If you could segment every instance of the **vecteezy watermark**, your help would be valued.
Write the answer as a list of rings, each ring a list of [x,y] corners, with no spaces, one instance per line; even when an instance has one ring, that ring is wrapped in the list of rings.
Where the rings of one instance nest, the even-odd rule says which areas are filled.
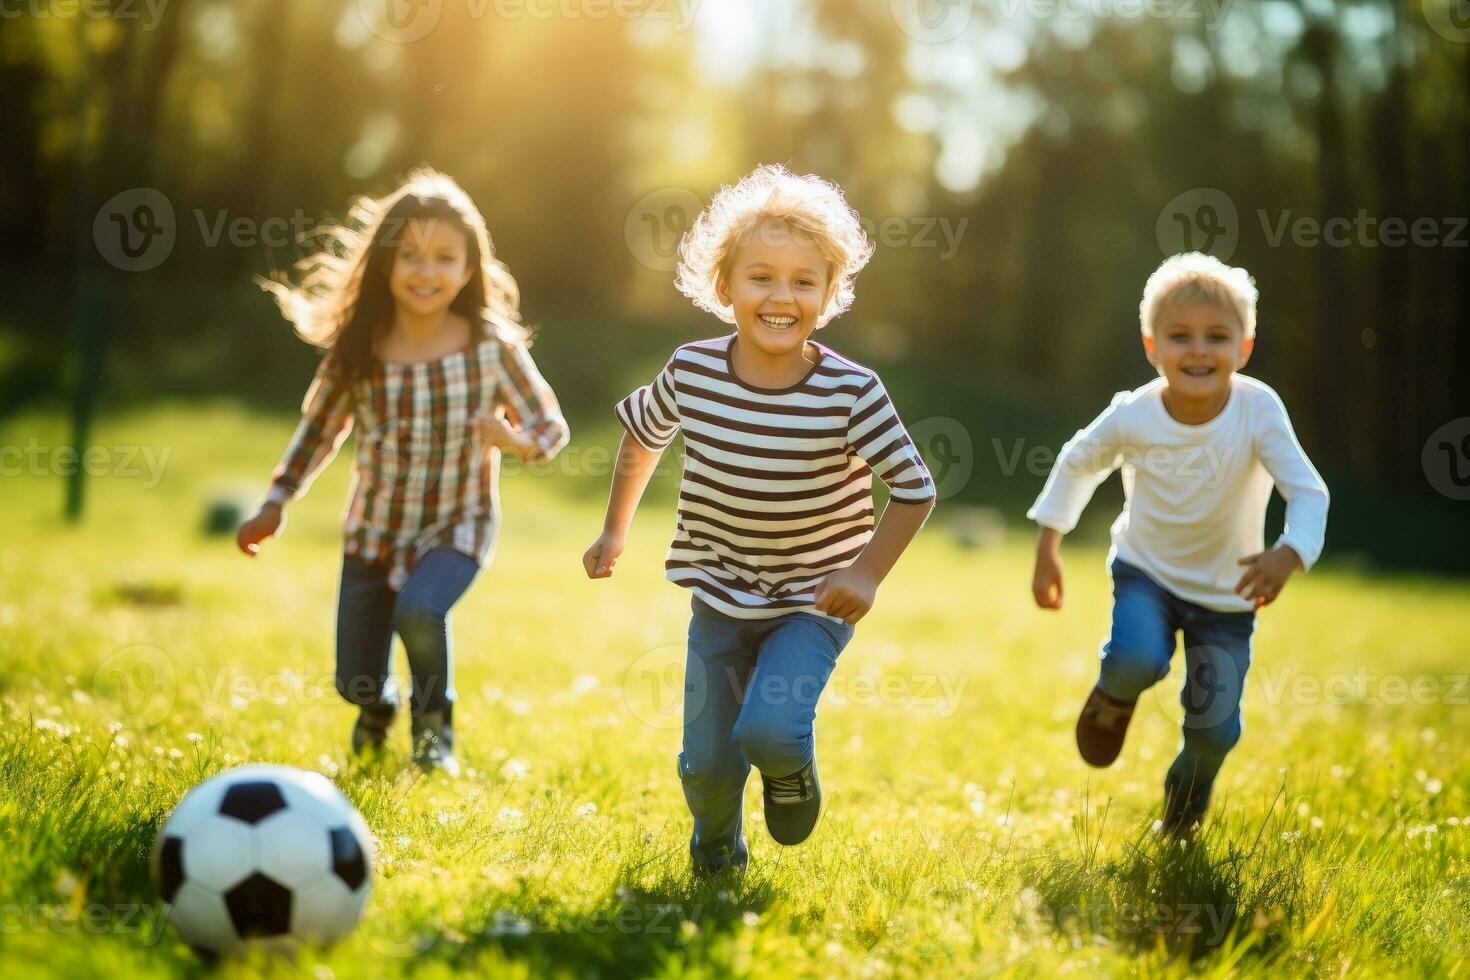
[[[592,935],[615,933],[625,935],[675,936],[686,937],[695,934],[706,909],[704,902],[684,903],[632,897],[626,888],[620,888],[618,904],[579,915],[559,916],[549,920],[521,915],[508,909],[498,909],[482,930],[482,934],[499,938],[515,938],[533,935],[580,933]]]
[[[102,205],[94,218],[93,239],[99,254],[110,264],[124,272],[150,271],[163,263],[173,251],[177,235],[175,216],[172,204],[162,192],[154,188],[140,187],[119,192]]]
[[[929,470],[939,499],[946,499],[959,493],[967,486],[973,472],[975,457],[974,446],[968,428],[957,419],[943,415],[921,419],[908,428],[910,437],[917,447]]]
[[[25,901],[0,903],[0,935],[11,936],[24,933],[71,935],[119,935],[138,936],[144,946],[155,945],[163,935],[167,913],[159,903],[110,903],[88,902],[78,906],[69,901],[59,903],[42,901],[34,895]]]
[[[629,251],[640,264],[655,271],[672,272],[677,266],[680,243],[707,202],[688,188],[670,187],[655,190],[639,198],[628,211],[624,224],[624,238]],[[907,215],[876,218],[860,217],[859,224],[870,241],[887,248],[936,249],[939,261],[949,261],[957,254],[969,225],[970,217]],[[760,226],[748,233],[769,244],[782,244],[802,236],[781,227]]]
[[[71,445],[49,446],[32,437],[23,445],[0,446],[0,477],[36,476],[71,476],[81,472],[89,476],[128,479],[142,478],[142,489],[153,489],[160,483],[171,454],[172,447],[135,446],[90,446],[80,451]]]
[[[212,711],[243,710],[257,703],[278,707],[305,707],[348,702],[361,704],[397,698],[396,680],[373,674],[342,675],[314,666],[283,665],[257,674],[235,667],[209,668],[198,663],[182,671],[169,654],[157,646],[138,644],[116,650],[102,660],[93,673],[90,694],[106,715],[124,727],[138,732],[156,726],[170,716],[180,699]],[[415,678],[423,694],[430,694],[448,678],[421,675]]]
[[[1165,256],[1191,251],[1205,252],[1226,262],[1233,254],[1239,242],[1240,226],[1236,205],[1229,195],[1217,188],[1203,187],[1185,191],[1168,202],[1161,211],[1156,222],[1156,241]]]
[[[1022,469],[1030,476],[1043,477],[1059,466],[1067,476],[1081,476],[1108,471],[1121,465],[1129,465],[1136,471],[1163,478],[1199,479],[1204,488],[1215,489],[1223,482],[1237,451],[1235,447],[1193,446],[1175,448],[1159,446],[1137,447],[1125,446],[1102,449],[1083,446],[1064,447],[1062,453],[1042,444],[1028,445],[1026,438],[1016,438],[1007,443],[999,437],[992,437],[991,442],[1001,476],[1011,477]]]
[[[1003,19],[1034,21],[1055,19],[1090,20],[1151,18],[1186,23],[1203,21],[1206,30],[1218,29],[1234,0],[998,0],[997,11]]]
[[[964,34],[974,18],[976,0],[889,0],[890,13],[895,23],[905,35],[920,43],[939,44],[954,41]]]
[[[1324,219],[1307,215],[1295,215],[1292,209],[1285,209],[1273,217],[1264,209],[1257,209],[1257,215],[1267,244],[1275,249],[1287,241],[1299,248],[1329,247],[1333,248],[1420,247],[1470,248],[1470,237],[1466,233],[1470,219],[1452,216],[1440,218],[1423,216],[1412,219],[1391,216],[1379,218],[1360,208],[1353,217],[1337,216]]]
[[[1445,40],[1455,43],[1470,43],[1470,3],[1465,0],[1426,0],[1420,5],[1424,18],[1433,32]]]
[[[704,205],[700,197],[687,188],[662,188],[644,195],[631,207],[625,219],[624,236],[629,251],[639,263],[654,271],[671,272],[677,267],[679,244]]]
[[[169,0],[0,0],[0,20],[12,20],[22,18],[63,20],[81,18],[127,22],[143,21],[142,30],[149,31],[156,29],[162,18]]]
[[[1218,730],[1229,721],[1245,696],[1265,705],[1318,706],[1470,706],[1470,674],[1399,673],[1380,672],[1361,664],[1354,668],[1323,673],[1302,670],[1292,666],[1249,669],[1224,650],[1203,646],[1185,650],[1185,679],[1179,695],[1184,711],[1182,723],[1186,730]],[[1167,717],[1168,686],[1158,682],[1150,688],[1157,710]],[[1168,660],[1157,665],[1167,674]]]
[[[507,21],[591,20],[659,20],[669,23],[675,31],[685,31],[692,27],[700,0],[357,0],[358,13],[363,23],[373,35],[393,43],[412,43],[429,35],[440,23],[446,2],[463,3],[467,14],[473,21],[490,17]]]
[[[192,221],[184,220],[182,229],[171,200],[156,188],[138,187],[117,193],[100,208],[93,221],[93,240],[99,254],[112,266],[127,272],[150,271],[165,262],[174,250],[181,230],[194,229],[203,248],[287,248],[340,227],[341,220],[325,211],[314,216],[298,208],[291,214],[259,218],[231,213],[228,209],[193,208],[190,214]],[[424,221],[431,225],[439,219],[393,219],[387,220],[377,232],[377,241],[386,246],[397,247],[405,243],[411,221]]]
[[[359,928],[369,947],[377,954],[397,959],[419,956],[434,946],[440,937],[437,930],[426,928],[424,924],[434,922],[442,886],[430,877],[415,871],[399,871],[381,878],[374,890],[369,913]]]
[[[108,655],[94,671],[91,694],[100,703],[115,705],[115,720],[136,731],[153,727],[168,717],[176,702],[178,691],[178,678],[173,660],[160,648],[142,643],[122,648]]]
[[[865,707],[893,707],[931,711],[943,719],[957,712],[971,678],[968,674],[937,672],[879,672],[871,670],[832,676],[822,673],[783,675],[742,672],[732,668],[712,669],[697,657],[688,657],[684,643],[655,646],[637,658],[624,675],[622,696],[632,715],[650,728],[669,731],[701,717],[713,697],[722,697],[740,705],[755,700],[764,705],[809,707],[819,704]]]
[[[1297,214],[1292,208],[1273,212],[1262,208],[1254,209],[1263,240],[1268,247],[1327,248],[1470,248],[1470,218],[1459,216],[1377,216],[1360,207],[1353,215],[1314,216]],[[1220,188],[1193,188],[1175,197],[1161,210],[1156,225],[1156,240],[1163,254],[1171,255],[1186,251],[1201,251],[1227,261],[1237,248],[1242,230],[1236,202]]]
[[[686,646],[682,643],[655,646],[641,654],[625,672],[622,686],[624,701],[632,714],[645,725],[656,730],[672,730],[681,727],[685,716],[696,718],[703,712],[708,696],[708,675],[697,662],[694,670],[686,673]]]
[[[1033,932],[1054,931],[1077,937],[1084,944],[1126,936],[1139,937],[1146,935],[1199,937],[1207,946],[1215,946],[1224,940],[1235,917],[1235,907],[1204,903],[1172,903],[1160,902],[1143,905],[1107,902],[1050,905],[1039,901],[1031,888],[1022,892],[1017,912],[1018,918]]]
[[[1452,500],[1470,500],[1470,417],[1461,417],[1444,423],[1430,435],[1423,448],[1421,458],[1422,468],[1429,483],[1438,493]]]

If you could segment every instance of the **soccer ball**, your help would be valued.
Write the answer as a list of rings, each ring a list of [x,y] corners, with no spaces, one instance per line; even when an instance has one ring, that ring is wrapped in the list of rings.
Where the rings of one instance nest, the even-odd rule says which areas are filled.
[[[354,929],[371,888],[372,844],[367,826],[352,804],[321,774],[279,765],[256,764],[239,767],[211,778],[189,791],[162,826],[153,854],[154,873],[170,921],[189,945],[212,954],[236,954],[251,944],[288,948],[299,942],[327,945]]]

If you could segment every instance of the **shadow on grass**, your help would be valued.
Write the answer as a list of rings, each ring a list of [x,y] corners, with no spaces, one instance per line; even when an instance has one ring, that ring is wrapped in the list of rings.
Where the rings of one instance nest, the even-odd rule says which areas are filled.
[[[519,894],[485,895],[480,915],[466,919],[462,934],[440,937],[449,940],[430,952],[458,969],[471,968],[488,949],[507,959],[524,962],[536,974],[548,969],[570,975],[651,975],[669,962],[686,957],[709,961],[713,948],[745,928],[778,898],[778,889],[763,875],[752,872],[744,878],[695,879],[673,862],[651,875],[642,866],[624,865],[610,891],[592,906],[578,909],[565,907],[526,882]]]
[[[1310,901],[1305,872],[1304,849],[1281,846],[1281,834],[1272,828],[1280,791],[1263,821],[1254,826],[1221,820],[1207,824],[1193,841],[1184,844],[1157,833],[1151,822],[1135,830],[1116,858],[1098,860],[1103,827],[1089,828],[1085,814],[1078,822],[1079,855],[1050,853],[1031,861],[1026,876],[1030,887],[1017,917],[1031,930],[1057,932],[1081,944],[1108,944],[1138,952],[1162,947],[1172,955],[1194,961],[1224,946],[1250,946],[1256,955],[1268,953],[1279,937],[1278,923],[1291,924]]]

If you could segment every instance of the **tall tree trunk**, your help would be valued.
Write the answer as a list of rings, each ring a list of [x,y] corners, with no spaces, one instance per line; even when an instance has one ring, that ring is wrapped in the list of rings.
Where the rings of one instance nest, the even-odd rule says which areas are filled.
[[[1312,376],[1313,402],[1318,422],[1316,430],[1327,460],[1349,465],[1359,475],[1366,475],[1362,458],[1355,451],[1355,432],[1361,436],[1362,427],[1357,408],[1344,413],[1344,392],[1352,395],[1347,404],[1359,404],[1361,378],[1356,370],[1361,350],[1360,331],[1347,302],[1352,285],[1342,249],[1323,242],[1314,247],[1319,290],[1317,369]],[[1319,214],[1323,221],[1349,214],[1350,193],[1338,76],[1339,38],[1334,26],[1316,22],[1307,27],[1302,43],[1303,53],[1322,78],[1322,94],[1317,104],[1314,126],[1317,142],[1317,174]]]

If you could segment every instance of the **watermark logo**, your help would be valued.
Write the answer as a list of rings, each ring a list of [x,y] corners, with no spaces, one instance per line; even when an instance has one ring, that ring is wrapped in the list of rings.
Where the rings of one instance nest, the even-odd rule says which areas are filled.
[[[630,665],[623,678],[623,700],[633,715],[646,726],[658,730],[672,730],[682,727],[685,717],[696,718],[703,712],[708,696],[708,674],[697,662],[694,671],[686,671],[686,648],[684,644],[665,644],[647,650]]]
[[[171,254],[177,238],[177,230],[173,205],[163,193],[153,188],[141,187],[122,191],[111,198],[98,210],[93,223],[93,239],[100,255],[110,264],[123,271],[132,272],[152,270],[162,264]]]
[[[469,431],[452,443],[442,438],[430,420],[420,415],[384,420],[363,436],[360,452],[367,457],[368,464],[358,467],[361,481],[373,494],[396,502],[407,503],[423,500],[436,489],[444,468],[441,462],[456,452],[462,439],[470,437]]]
[[[442,12],[442,0],[357,0],[359,14],[367,29],[376,36],[391,43],[408,44],[424,38],[438,25]]]
[[[39,20],[49,19],[66,20],[81,18],[122,22],[144,20],[142,31],[154,31],[160,24],[169,0],[0,0],[0,20],[12,20],[24,17]]]
[[[1235,203],[1225,192],[1217,188],[1201,187],[1182,192],[1166,204],[1156,222],[1156,240],[1162,253],[1167,256],[1190,251],[1205,252],[1227,262],[1239,243],[1240,223]]]
[[[120,649],[107,656],[94,671],[91,694],[98,703],[114,706],[115,720],[130,729],[139,730],[150,728],[164,721],[172,710],[177,696],[178,684],[177,673],[172,659],[161,649],[150,645],[139,644]]]
[[[641,265],[658,272],[672,272],[677,266],[679,244],[703,207],[703,202],[694,192],[684,188],[663,188],[645,195],[636,202],[627,214],[624,229],[625,241],[630,252]]]
[[[405,959],[423,954],[437,943],[438,934],[425,928],[425,924],[435,920],[433,899],[441,890],[431,878],[418,872],[404,871],[385,878],[373,892],[369,912],[360,929],[370,948],[380,955],[397,959]]]
[[[890,0],[890,14],[902,33],[920,43],[939,44],[956,40],[965,33],[974,17],[975,0]]]
[[[1470,500],[1470,417],[1461,417],[1442,424],[1427,440],[1422,450],[1421,463],[1428,482],[1438,493],[1452,500]]]
[[[1455,43],[1470,43],[1470,3],[1465,0],[1424,0],[1421,7],[1425,19],[1432,31],[1443,39]]]
[[[968,484],[973,472],[975,460],[974,446],[968,428],[956,418],[939,416],[921,419],[910,428],[910,436],[928,466],[939,499],[945,499],[960,493]]]

